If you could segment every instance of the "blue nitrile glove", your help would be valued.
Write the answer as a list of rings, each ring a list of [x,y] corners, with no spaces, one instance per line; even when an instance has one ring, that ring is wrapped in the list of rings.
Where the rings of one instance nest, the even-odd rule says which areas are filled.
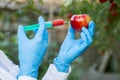
[[[92,42],[93,41],[93,37],[95,28],[95,25],[93,21],[92,20],[89,24],[89,26],[87,30],[85,27],[82,28],[82,32],[80,34],[80,39],[75,39],[74,36],[74,32],[75,32],[71,26],[69,27],[68,32],[64,41],[61,47],[58,55],[54,60],[54,64],[56,67],[58,71],[63,72],[67,72],[69,68],[69,67],[72,62],[73,61],[83,53]]]
[[[37,78],[38,74],[38,69],[40,65],[45,54],[46,50],[48,46],[48,33],[46,29],[44,19],[41,17],[39,17],[39,22],[40,26],[33,39],[28,39],[24,31],[23,26],[19,26],[18,31],[18,42],[19,54],[20,70],[18,76],[29,76],[35,78]]]

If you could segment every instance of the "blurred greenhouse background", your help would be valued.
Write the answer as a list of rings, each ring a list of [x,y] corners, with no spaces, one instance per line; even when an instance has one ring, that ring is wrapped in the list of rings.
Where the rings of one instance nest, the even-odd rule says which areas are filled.
[[[72,71],[70,75],[68,80],[80,80],[84,77],[86,77],[86,73],[88,73],[90,68],[96,63],[96,65],[95,70],[103,74],[111,74],[116,76],[115,74],[119,75],[120,71],[120,46],[119,48],[120,42],[120,0],[0,0],[0,48],[15,64],[19,64],[18,62],[18,58],[17,37],[17,29],[18,25],[26,25],[35,24],[39,21],[37,20],[39,16],[43,16],[45,19],[45,21],[53,20],[58,19],[63,19],[67,22],[69,23],[70,19],[70,16],[74,14],[85,14],[83,13],[89,14],[96,25],[96,29],[93,44],[89,47],[85,53],[74,61],[71,66],[72,66]],[[55,58],[59,51],[61,45],[66,35],[67,30],[70,24],[65,24],[65,25],[60,26],[55,28],[49,29],[49,45],[46,56],[45,57],[40,67],[39,72],[39,80],[41,80],[42,76],[44,75],[50,63],[52,63],[54,58]],[[32,39],[33,35],[32,31],[28,31],[30,32],[27,32],[28,37]],[[106,53],[112,53],[110,57],[107,54],[107,60],[103,60],[106,55]],[[101,65],[105,67],[101,69],[98,68],[101,68]],[[76,36],[77,38],[78,34],[76,31]],[[106,80],[102,78],[98,80]],[[84,80],[88,80],[89,79],[82,79]],[[95,79],[93,80],[97,80],[99,79]],[[106,61],[105,62],[105,63],[102,62]]]

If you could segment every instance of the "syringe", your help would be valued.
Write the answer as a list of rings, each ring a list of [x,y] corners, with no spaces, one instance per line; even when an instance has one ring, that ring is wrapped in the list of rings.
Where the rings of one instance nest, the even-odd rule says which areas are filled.
[[[47,29],[57,26],[63,25],[65,23],[63,19],[58,19],[56,20],[45,22],[45,25]],[[36,24],[32,25],[24,26],[24,30],[26,31],[38,29],[39,25],[40,24]]]

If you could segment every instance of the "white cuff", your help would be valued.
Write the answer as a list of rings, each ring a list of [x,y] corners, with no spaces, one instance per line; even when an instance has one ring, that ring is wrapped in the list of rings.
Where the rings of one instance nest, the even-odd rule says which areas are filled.
[[[32,77],[26,76],[21,76],[17,79],[20,80],[37,80],[37,79]]]
[[[15,77],[8,72],[2,68],[0,66],[0,80],[16,80],[16,77]]]
[[[51,63],[45,75],[42,79],[43,80],[67,80],[68,77],[71,71],[71,67],[69,67],[69,69],[68,73],[60,72],[57,71],[56,67],[52,64]]]

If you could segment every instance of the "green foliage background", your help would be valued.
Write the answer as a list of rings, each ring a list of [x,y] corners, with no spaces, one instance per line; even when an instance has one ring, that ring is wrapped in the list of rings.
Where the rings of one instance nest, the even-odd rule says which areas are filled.
[[[78,0],[73,0],[72,4],[66,7],[63,5],[60,6],[59,15],[58,13],[57,17],[60,17],[68,21],[70,20],[67,18],[67,14],[69,13],[76,14],[81,14],[85,13],[89,14],[96,25],[96,30],[93,44],[92,44],[91,48],[96,49],[95,53],[94,55],[103,53],[107,50],[109,49],[113,50],[116,54],[117,55],[119,54],[120,36],[119,37],[120,31],[120,0],[114,0],[114,2],[116,2],[118,6],[116,10],[117,10],[118,13],[117,16],[112,16],[109,10],[111,4],[108,1],[104,3],[99,3],[99,1],[97,0],[82,0],[84,1]],[[48,16],[45,14],[40,10],[35,7],[32,0],[30,0],[29,2],[28,0],[28,5],[18,10],[14,11],[0,9],[0,23],[1,21],[3,25],[1,26],[6,26],[6,28],[14,26],[18,27],[18,25],[23,24],[25,25],[37,23],[37,20],[38,16],[42,15],[45,19],[46,20],[48,20]],[[17,35],[16,37],[17,32],[7,32],[1,31],[0,34],[0,49],[3,50],[14,63],[19,64],[18,61],[18,56],[17,39]],[[49,47],[47,51],[47,55],[46,55],[42,64],[39,70],[39,78],[40,80],[45,73],[50,63],[52,63],[54,58],[57,54],[59,50],[61,43],[58,41],[54,41],[49,44]],[[72,65],[73,73],[71,73],[69,79],[67,80],[80,80],[80,76],[82,76],[87,70],[90,65],[89,61],[86,61],[84,57],[79,57]],[[40,0],[40,5],[42,5],[42,0]],[[118,56],[119,61],[120,63],[120,56]],[[112,20],[108,21],[109,17]],[[27,34],[30,35],[30,33]],[[92,63],[94,63],[93,61]],[[87,64],[84,64],[85,63]]]

